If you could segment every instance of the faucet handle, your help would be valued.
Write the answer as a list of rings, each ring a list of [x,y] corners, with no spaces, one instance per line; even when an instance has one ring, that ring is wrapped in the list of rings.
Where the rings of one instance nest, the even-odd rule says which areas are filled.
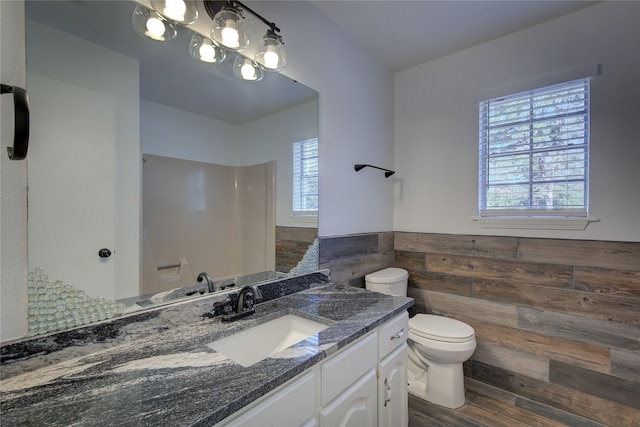
[[[254,304],[254,297],[250,297],[245,299],[244,298],[242,310],[250,310],[253,308]]]
[[[224,300],[216,301],[213,304],[213,310],[214,314],[229,314],[233,312],[232,299],[227,296]]]

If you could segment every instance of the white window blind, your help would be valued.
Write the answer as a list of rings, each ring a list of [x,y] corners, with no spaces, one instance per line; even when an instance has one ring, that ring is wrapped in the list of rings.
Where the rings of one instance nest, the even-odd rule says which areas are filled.
[[[549,216],[586,217],[588,212],[589,130],[589,77],[516,94],[480,102],[479,115],[479,217],[544,217]]]
[[[318,212],[318,138],[293,143],[293,216],[317,216]]]

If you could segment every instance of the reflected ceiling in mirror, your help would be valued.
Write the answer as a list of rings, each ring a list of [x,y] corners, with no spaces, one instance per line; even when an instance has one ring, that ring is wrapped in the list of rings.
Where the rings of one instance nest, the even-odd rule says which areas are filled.
[[[184,27],[179,27],[177,39],[165,43],[143,38],[137,35],[131,26],[131,17],[136,4],[128,1],[40,1],[26,0],[26,17],[139,60],[140,64],[140,98],[236,124],[242,124],[317,99],[317,92],[277,73],[265,73],[265,77],[259,82],[246,82],[235,77],[231,69],[235,55],[231,52],[222,64],[207,64],[194,60],[189,54],[189,44],[192,32]],[[168,76],[180,76],[179,80]],[[205,15],[201,9],[200,16]]]

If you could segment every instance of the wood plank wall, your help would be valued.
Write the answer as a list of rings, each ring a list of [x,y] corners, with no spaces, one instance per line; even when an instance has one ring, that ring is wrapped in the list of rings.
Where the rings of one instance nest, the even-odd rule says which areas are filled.
[[[319,242],[320,256],[320,269],[326,268],[330,269],[331,279],[334,283],[345,284],[364,288],[364,275],[394,265],[394,232],[382,232],[334,237],[322,237]]]
[[[415,310],[459,319],[474,327],[478,346],[472,358],[465,364],[466,386],[470,389],[571,425],[640,426],[640,243],[435,234],[395,232],[395,266],[409,270],[409,296],[415,297]]]
[[[317,228],[276,226],[276,271],[283,272],[288,272],[297,265],[303,257],[309,247],[317,236]]]

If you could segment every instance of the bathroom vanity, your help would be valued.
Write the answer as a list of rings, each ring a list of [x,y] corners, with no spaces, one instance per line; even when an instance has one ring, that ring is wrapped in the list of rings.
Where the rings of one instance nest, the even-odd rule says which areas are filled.
[[[348,286],[321,284],[308,289],[258,304],[254,315],[232,323],[224,323],[208,314],[217,296],[205,297],[138,314],[135,322],[121,319],[103,323],[89,334],[82,329],[2,346],[1,418],[8,425],[151,425],[234,426],[337,425],[347,419],[347,425],[407,425],[406,378],[407,309],[414,303],[411,298],[390,296]],[[244,366],[212,348],[210,344],[289,315],[322,324],[324,329],[297,343]],[[241,341],[248,353],[252,352],[252,341]]]
[[[406,426],[408,421],[407,370],[407,351],[408,315],[406,310],[328,358],[315,365],[277,389],[219,423],[217,427],[264,426],[335,426],[339,425],[364,427],[387,426]]]

